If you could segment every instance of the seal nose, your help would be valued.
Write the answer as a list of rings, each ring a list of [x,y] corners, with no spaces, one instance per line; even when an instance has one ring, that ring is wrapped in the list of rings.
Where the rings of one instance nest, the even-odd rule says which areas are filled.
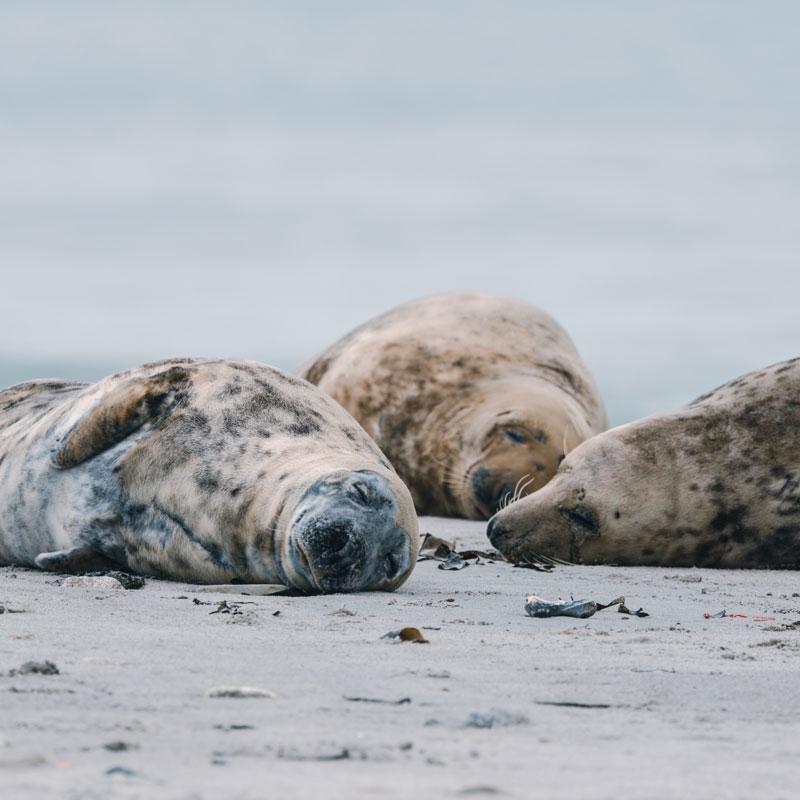
[[[332,592],[353,590],[365,568],[367,547],[364,537],[357,532],[349,520],[324,518],[307,527],[303,533],[300,540],[302,550],[315,581],[323,592]]]
[[[487,467],[478,467],[472,474],[471,483],[473,496],[480,508],[489,516],[497,510],[501,500],[506,494],[510,495],[514,488],[506,483],[497,483],[496,478]]]
[[[502,552],[504,544],[513,531],[502,523],[496,514],[489,521],[487,528],[487,535],[492,545]]]
[[[494,509],[493,503],[492,478],[490,471],[484,467],[479,467],[472,473],[471,483],[473,495],[478,504],[485,509]]]

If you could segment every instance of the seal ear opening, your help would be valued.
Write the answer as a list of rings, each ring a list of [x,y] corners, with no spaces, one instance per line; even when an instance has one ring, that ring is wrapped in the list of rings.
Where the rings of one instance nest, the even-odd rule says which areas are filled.
[[[60,438],[53,457],[55,465],[60,468],[70,468],[78,465],[121,442],[149,421],[159,417],[176,405],[183,397],[189,384],[189,372],[186,368],[176,366],[151,376],[130,378],[113,387]]]

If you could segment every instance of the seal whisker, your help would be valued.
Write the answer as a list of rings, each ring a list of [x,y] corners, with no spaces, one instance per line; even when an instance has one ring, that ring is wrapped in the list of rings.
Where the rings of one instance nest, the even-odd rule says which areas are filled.
[[[519,489],[520,485],[528,477],[530,473],[528,473],[520,477],[514,489],[512,496],[512,503],[516,501],[517,497],[517,493]]]
[[[516,495],[515,502],[520,500],[526,495],[522,493],[524,493],[527,488],[535,483],[536,476],[533,476],[520,487]]]

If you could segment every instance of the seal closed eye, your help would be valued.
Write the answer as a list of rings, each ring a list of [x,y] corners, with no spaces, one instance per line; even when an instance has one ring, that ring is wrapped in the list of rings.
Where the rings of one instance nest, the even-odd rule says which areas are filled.
[[[307,592],[393,590],[408,577],[416,559],[419,528],[409,492],[375,444],[343,409],[306,382],[257,362],[174,360],[145,365],[91,385],[51,381],[30,382],[0,392],[0,564],[23,564],[54,571],[78,572],[114,566],[145,574],[204,583],[245,582],[282,583]]]

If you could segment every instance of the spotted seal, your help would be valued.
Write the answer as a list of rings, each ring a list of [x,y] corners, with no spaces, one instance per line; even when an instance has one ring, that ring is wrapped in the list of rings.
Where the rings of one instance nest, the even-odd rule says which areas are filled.
[[[393,590],[409,577],[418,549],[418,526],[410,494],[377,446],[342,408],[305,381],[257,362],[178,359],[144,365],[89,385],[62,381],[33,381],[0,391],[0,564],[34,565],[47,570],[75,572],[112,565],[135,572],[201,583],[248,582],[285,584],[307,592]]]
[[[566,332],[546,313],[520,301],[484,294],[441,294],[400,306],[355,329],[300,371],[302,375],[342,404],[376,441],[410,489],[419,513],[486,519],[512,497],[545,485],[566,451],[607,427],[606,414],[596,386]]]
[[[615,428],[586,442],[569,454],[552,481],[544,488],[499,512],[489,523],[488,534],[494,545],[513,560],[559,559],[590,564],[763,568],[800,567],[800,358],[739,377],[678,410]]]

